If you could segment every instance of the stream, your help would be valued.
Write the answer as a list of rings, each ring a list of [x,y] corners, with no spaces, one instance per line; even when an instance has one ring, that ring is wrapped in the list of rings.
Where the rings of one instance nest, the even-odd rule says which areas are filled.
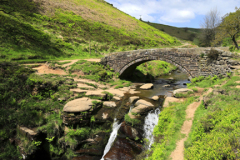
[[[140,126],[129,126],[124,122],[120,122],[115,118],[114,120],[111,134],[107,144],[104,150],[104,154],[100,160],[123,160],[121,159],[129,160],[133,159],[143,151],[151,148],[151,146],[154,142],[154,137],[153,132],[154,128],[158,123],[158,117],[160,113],[161,107],[165,96],[172,96],[172,91],[179,88],[186,88],[186,84],[189,83],[188,77],[184,72],[175,71],[168,75],[157,77],[153,83],[155,88],[148,90],[140,90],[138,85],[136,90],[141,92],[130,96],[138,96],[142,99],[152,102],[157,107],[154,109],[148,112],[144,119],[144,123]],[[161,98],[157,102],[149,99],[154,96],[158,96]],[[138,140],[139,136],[141,140],[145,138],[149,141],[145,144]],[[129,110],[126,114],[134,108],[134,104],[131,104]]]

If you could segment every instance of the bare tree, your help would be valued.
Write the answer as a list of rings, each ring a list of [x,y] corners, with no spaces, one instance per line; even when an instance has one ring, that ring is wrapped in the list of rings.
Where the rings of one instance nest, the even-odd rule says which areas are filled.
[[[216,31],[218,26],[219,26],[220,22],[221,22],[220,19],[219,13],[217,9],[212,9],[204,18],[200,25],[202,29],[202,33],[199,39],[200,39],[200,42],[202,46],[210,46],[212,41],[215,40]]]

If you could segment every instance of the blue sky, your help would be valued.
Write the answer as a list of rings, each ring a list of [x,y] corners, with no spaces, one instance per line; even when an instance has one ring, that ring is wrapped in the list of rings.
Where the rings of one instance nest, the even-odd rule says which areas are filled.
[[[223,16],[227,13],[235,11],[235,7],[240,7],[240,0],[104,0],[114,5],[113,6],[138,19],[140,18],[140,14],[144,21],[149,21],[151,22],[164,24],[179,27],[183,27],[200,28],[200,24],[204,17],[208,14],[210,10],[217,9],[219,13],[219,17]]]

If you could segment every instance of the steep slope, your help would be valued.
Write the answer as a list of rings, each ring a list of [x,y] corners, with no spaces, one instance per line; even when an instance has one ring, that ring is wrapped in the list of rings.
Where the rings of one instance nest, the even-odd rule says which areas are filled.
[[[192,41],[200,34],[201,30],[202,29],[192,28],[186,28],[188,27],[182,28],[177,27],[161,24],[148,22],[142,21],[144,22],[151,26],[152,26],[157,29],[167,33],[168,34],[175,37],[179,38],[179,39]]]
[[[175,45],[179,43],[176,39],[167,34],[152,27],[122,12],[115,8],[110,4],[102,0],[7,0],[2,3],[0,10],[0,17],[1,53],[0,57],[3,59],[16,60],[39,59],[72,56],[87,56],[91,53],[92,56],[115,51],[120,51],[143,48],[159,47],[169,45]]]

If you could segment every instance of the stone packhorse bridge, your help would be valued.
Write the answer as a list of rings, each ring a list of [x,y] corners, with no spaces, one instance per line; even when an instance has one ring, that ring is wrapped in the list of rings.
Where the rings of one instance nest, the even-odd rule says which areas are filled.
[[[176,66],[184,72],[188,74],[189,79],[199,76],[218,75],[225,75],[231,71],[230,65],[238,65],[238,62],[229,59],[234,55],[231,52],[222,50],[225,49],[220,47],[218,48],[182,48],[174,49],[168,48],[160,49],[156,49],[138,50],[122,52],[112,53],[105,57],[100,60],[103,65],[108,65],[116,71],[114,72],[119,72],[121,76],[127,75],[131,75],[139,64],[153,60],[160,60],[168,62]]]

